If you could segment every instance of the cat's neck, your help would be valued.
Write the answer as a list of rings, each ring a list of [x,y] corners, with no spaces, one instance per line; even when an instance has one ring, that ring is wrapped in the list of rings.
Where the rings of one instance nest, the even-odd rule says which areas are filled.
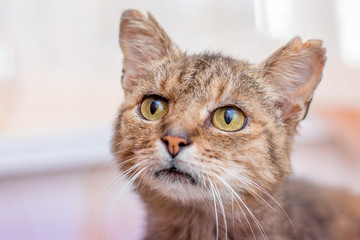
[[[218,239],[226,239],[224,234],[227,234],[227,239],[238,239],[241,235],[241,239],[252,239],[254,235],[261,240],[263,230],[267,232],[271,231],[269,223],[274,221],[277,218],[284,218],[284,214],[277,204],[275,204],[270,198],[265,196],[260,199],[251,201],[247,201],[246,207],[240,201],[227,202],[223,202],[223,207],[217,203],[216,210],[213,203],[209,202],[205,203],[195,202],[190,205],[180,203],[149,193],[141,193],[147,207],[147,216],[148,232],[145,240],[162,239],[171,239],[172,236],[178,236],[177,240],[184,239],[189,240],[194,239],[215,239],[218,233]]]

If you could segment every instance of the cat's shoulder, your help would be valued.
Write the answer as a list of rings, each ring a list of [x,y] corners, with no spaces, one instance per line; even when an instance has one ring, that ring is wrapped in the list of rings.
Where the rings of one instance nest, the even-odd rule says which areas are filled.
[[[298,231],[306,232],[310,229],[314,228],[318,232],[323,230],[323,234],[329,234],[329,239],[360,239],[360,196],[353,194],[346,190],[312,183],[306,180],[294,177],[289,177],[280,190],[283,194],[284,209],[288,212]]]

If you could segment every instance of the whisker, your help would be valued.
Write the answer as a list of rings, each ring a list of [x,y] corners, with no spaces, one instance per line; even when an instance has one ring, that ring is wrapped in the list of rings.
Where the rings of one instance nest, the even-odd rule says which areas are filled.
[[[296,231],[296,230],[290,218],[283,207],[282,206],[274,197],[259,185],[255,182],[254,182],[251,180],[245,177],[243,177],[255,186],[253,187],[258,187],[259,189],[260,190],[273,201],[274,201],[277,206],[278,204],[278,206],[284,214],[288,220],[294,231],[295,233]]]
[[[268,239],[266,234],[262,226],[258,220],[252,212],[245,203],[239,196],[235,191],[224,179],[217,175],[218,174],[213,173],[217,178],[224,183],[225,187],[226,187],[235,195],[245,208],[248,212],[257,226],[261,233],[264,238],[265,239],[267,240]]]
[[[145,160],[142,161],[136,164],[124,172],[120,173],[120,175],[116,177],[108,184],[107,184],[106,188],[107,188],[112,184],[118,183],[119,182],[123,179],[127,177],[131,172],[132,171],[139,167]],[[106,207],[105,207],[102,212],[98,220],[97,227],[98,225],[98,232],[101,226],[101,220],[102,220],[104,215],[108,208]],[[131,175],[133,176],[136,172],[136,171]],[[95,204],[96,204],[98,200],[96,200]],[[97,196],[99,195],[98,193]],[[93,207],[95,206],[94,204]]]
[[[219,166],[223,170],[228,172],[237,178],[242,178],[238,180],[245,182],[243,183],[247,184],[246,183],[250,184],[259,190],[273,201],[281,210],[286,217],[292,227],[295,233],[296,231],[296,230],[290,218],[284,209],[281,205],[274,197],[258,184],[250,179],[244,176],[239,176],[230,170]],[[271,208],[274,210],[275,210],[272,206]],[[269,204],[266,205],[270,206]],[[267,203],[265,200],[264,201]]]
[[[246,221],[252,233],[253,237],[255,240],[257,239],[255,235],[254,231],[246,215],[246,214],[240,204],[236,198],[234,198],[234,199],[236,203],[240,209],[245,218]],[[232,192],[231,191],[232,196],[234,196]]]
[[[216,196],[217,194],[218,201],[221,208],[222,213],[224,221],[225,233],[225,239],[227,240],[228,235],[227,232],[227,223],[225,211],[221,196],[219,191],[217,187],[215,186],[217,185],[214,185]]]
[[[295,233],[296,231],[296,230],[290,218],[283,207],[281,205],[274,197],[258,184],[250,179],[244,176],[239,176],[235,174],[235,173],[228,169],[218,166],[219,167],[225,171],[231,174],[235,177],[239,179],[241,181],[246,184],[249,184],[255,187],[256,188],[272,200],[281,210],[289,222]],[[276,210],[262,198],[261,198],[265,203],[274,210]]]
[[[208,178],[210,186],[210,190],[211,190],[213,196],[214,206],[215,212],[216,228],[216,240],[220,239],[219,238],[219,229],[218,218],[217,207],[215,195],[213,187],[213,183],[211,182],[210,178]]]
[[[241,211],[244,216],[246,221],[248,224],[254,238],[256,240],[256,237],[252,227],[245,213],[239,203],[237,199],[235,198],[233,198],[234,194],[233,192],[235,191],[232,188],[227,182],[225,179],[221,178],[216,173],[212,172],[212,174],[216,176],[222,183],[223,181],[224,186],[229,190],[227,191],[230,191],[231,194],[232,198],[232,200],[234,199]],[[231,191],[230,190],[231,188],[233,191]]]
[[[85,219],[90,213],[99,200],[100,195],[109,188],[109,187],[125,177],[126,177],[127,173],[131,171],[142,163],[142,162],[139,163],[133,166],[126,171],[122,173],[115,177],[106,184],[93,198],[90,202],[89,206],[83,217]]]
[[[254,190],[250,187],[248,183],[243,178],[242,180],[242,176],[239,176],[234,173],[230,170],[227,169],[220,166],[218,167],[225,171],[231,174],[236,178],[239,180],[248,187],[249,190],[251,190],[251,192],[249,192],[254,198],[258,197],[260,199],[268,206],[274,211],[275,211],[275,208],[272,206],[262,197]],[[255,194],[256,196],[253,195]]]
[[[139,171],[137,173],[135,169],[134,173],[129,177],[129,181],[126,184],[117,195],[112,204],[110,210],[110,212],[108,216],[110,219],[110,223],[108,228],[110,228],[111,230],[113,223],[113,214],[115,207],[116,204],[119,199],[123,193],[127,191],[132,185],[133,183],[144,170],[147,169],[148,166],[145,166]]]

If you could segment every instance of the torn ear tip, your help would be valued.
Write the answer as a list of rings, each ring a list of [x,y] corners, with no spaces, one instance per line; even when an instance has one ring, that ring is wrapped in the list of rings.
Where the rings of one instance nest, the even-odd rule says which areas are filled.
[[[307,41],[306,41],[304,45],[306,47],[322,47],[323,41],[318,39],[311,39]]]
[[[308,47],[322,48],[323,42],[322,40],[316,39],[312,39],[308,40],[304,43],[303,43],[301,38],[297,36],[298,37],[293,38],[290,42],[293,47],[294,45],[296,49],[299,50],[303,48],[303,47],[307,48]]]

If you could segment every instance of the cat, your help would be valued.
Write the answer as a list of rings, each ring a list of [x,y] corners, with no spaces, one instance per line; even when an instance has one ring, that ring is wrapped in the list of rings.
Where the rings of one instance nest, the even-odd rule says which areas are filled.
[[[122,82],[125,96],[113,129],[112,150],[122,172],[126,175],[145,204],[147,213],[146,240],[165,240],[184,239],[188,240],[237,239],[360,239],[360,200],[340,190],[327,189],[288,176],[291,172],[290,153],[299,122],[306,117],[314,92],[321,79],[326,57],[321,40],[309,40],[304,43],[298,36],[286,44],[260,64],[252,64],[215,53],[189,54],[182,52],[161,27],[150,13],[146,16],[135,10],[127,10],[122,14],[120,26],[120,45],[124,56]]]

